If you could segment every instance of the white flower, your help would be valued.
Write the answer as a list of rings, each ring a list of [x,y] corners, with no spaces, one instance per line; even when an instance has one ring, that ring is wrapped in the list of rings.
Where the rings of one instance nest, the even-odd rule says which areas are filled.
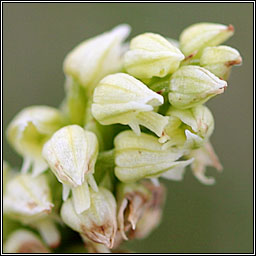
[[[64,72],[68,75],[72,76],[76,80],[83,86],[91,91],[99,81],[101,79],[108,74],[120,71],[122,64],[122,58],[123,48],[122,43],[128,35],[130,31],[130,27],[125,24],[116,27],[110,31],[97,36],[81,43],[69,53],[65,59],[64,64]]]

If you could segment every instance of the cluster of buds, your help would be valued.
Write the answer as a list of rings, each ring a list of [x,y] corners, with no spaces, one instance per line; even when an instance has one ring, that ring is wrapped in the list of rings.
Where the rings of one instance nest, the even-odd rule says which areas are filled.
[[[228,46],[219,45],[235,33],[233,26],[207,23],[191,25],[182,32],[179,42],[153,33],[144,33],[133,38],[128,45],[125,41],[131,29],[128,25],[120,25],[110,31],[83,42],[68,54],[64,62],[66,96],[59,109],[45,106],[32,106],[20,111],[7,128],[7,139],[13,147],[24,159],[20,172],[15,171],[5,161],[3,166],[4,190],[3,206],[5,215],[9,222],[17,222],[19,228],[13,232],[6,231],[5,251],[9,253],[48,253],[61,244],[61,234],[58,225],[66,226],[65,237],[70,229],[78,232],[88,252],[108,253],[112,251],[120,252],[120,244],[126,240],[145,238],[160,224],[167,189],[158,180],[164,178],[176,181],[182,181],[187,166],[191,165],[191,169],[195,177],[204,184],[209,185],[214,184],[215,178],[206,176],[206,166],[213,166],[219,171],[223,169],[209,140],[214,130],[214,119],[211,112],[205,104],[209,99],[225,91],[232,66],[240,64],[242,60],[238,51]]]

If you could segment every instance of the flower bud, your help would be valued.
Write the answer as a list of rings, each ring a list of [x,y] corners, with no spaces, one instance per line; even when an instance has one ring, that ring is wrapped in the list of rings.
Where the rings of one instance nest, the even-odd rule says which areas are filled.
[[[90,91],[96,86],[100,79],[109,74],[120,71],[122,64],[122,60],[121,56],[123,52],[122,46],[122,42],[126,39],[130,31],[130,27],[125,24],[124,25],[120,25],[109,31],[81,43],[70,52],[66,57],[64,61],[64,70],[65,74],[73,77],[77,81],[84,87]]]
[[[232,36],[234,32],[234,27],[231,25],[227,26],[219,24],[211,23],[198,23],[193,25],[192,25],[185,29],[180,36],[180,48],[184,55],[187,56],[197,53],[197,56],[199,56],[204,48],[208,46],[216,46],[222,43]]]
[[[63,185],[63,200],[66,200],[71,188],[73,195],[73,201],[77,214],[82,212],[90,207],[90,201],[89,190],[87,182],[90,184],[93,189],[97,191],[97,186],[93,177],[95,161],[96,161],[98,153],[98,144],[96,135],[92,132],[86,131],[78,125],[71,125],[62,128],[53,134],[50,140],[44,145],[43,152],[44,157],[50,166],[51,169],[58,179]]]
[[[81,235],[94,242],[102,244],[108,247],[108,248],[112,248],[117,228],[116,217],[116,204],[114,196],[105,188],[99,187],[99,191],[97,193],[90,189],[91,207],[78,215],[73,206],[72,201],[69,199],[63,203],[61,210],[61,216],[64,223],[74,230],[80,233]]]
[[[127,240],[125,233],[132,228],[134,230],[138,221],[144,213],[145,209],[146,209],[151,198],[151,195],[148,189],[144,186],[140,184],[128,184],[120,183],[117,190],[118,213],[117,222],[118,220],[118,227],[124,240]]]
[[[211,166],[216,168],[218,171],[222,171],[223,168],[210,142],[208,142],[202,147],[196,150],[194,150],[190,153],[189,157],[193,157],[195,159],[191,166],[192,171],[196,178],[201,182],[206,185],[212,185],[215,183],[215,179],[212,177],[208,177],[205,175],[206,169],[207,166]]]
[[[202,104],[214,96],[223,93],[225,88],[227,85],[226,81],[221,80],[209,71],[201,67],[193,65],[183,66],[171,76],[170,85],[169,100],[170,104],[177,108],[184,109],[190,108],[199,104]]]
[[[32,232],[25,229],[19,229],[11,234],[4,246],[4,253],[50,253],[49,249],[45,246],[39,238]]]
[[[92,113],[96,120],[98,120],[101,124],[106,125],[119,123],[121,124],[128,125],[133,129],[136,134],[140,135],[140,130],[139,125],[141,124],[160,136],[164,127],[168,122],[169,119],[157,113],[153,112],[153,107],[163,104],[164,100],[162,96],[154,92],[141,82],[128,74],[118,73],[119,74],[110,75],[104,78],[94,90],[92,109]]]
[[[47,169],[47,164],[42,157],[41,152],[44,144],[56,130],[60,128],[63,124],[63,119],[61,113],[56,109],[51,107],[43,106],[34,106],[26,108],[16,115],[16,117],[12,120],[7,129],[7,139],[18,153],[24,158],[22,169],[21,171],[24,173],[28,171],[32,163],[32,171],[33,175],[38,175]]]
[[[125,54],[124,59],[124,65],[128,73],[132,75],[137,78],[151,78],[154,76],[159,77],[163,77],[174,72],[178,69],[180,63],[184,58],[184,56],[178,48],[174,46],[166,39],[158,34],[150,33],[146,33],[135,37],[131,41],[130,46],[130,50]]]
[[[147,206],[141,217],[138,221],[136,228],[136,229],[130,231],[129,235],[129,239],[142,239],[148,236],[152,231],[154,229],[159,225],[162,218],[163,207],[164,205],[166,195],[166,191],[165,187],[161,184],[158,186],[156,186],[149,182],[145,182],[144,185],[150,193],[151,197],[151,198],[148,202]]]
[[[171,170],[175,167],[186,164],[190,164],[192,160],[184,161],[176,161],[184,155],[182,150],[175,151],[171,149],[163,150],[161,142],[160,144],[157,138],[151,135],[143,133],[139,136],[131,131],[124,131],[117,135],[114,141],[115,149],[115,161],[116,165],[115,170],[115,174],[120,181],[127,183],[134,182],[141,179],[146,178],[155,178],[159,177],[163,173]]]
[[[200,66],[204,67],[215,75],[222,79],[223,79],[227,80],[232,66],[241,64],[242,60],[242,59],[239,52],[235,49],[231,47],[227,46],[218,46],[216,47],[207,47],[203,50],[202,55],[200,59]]]

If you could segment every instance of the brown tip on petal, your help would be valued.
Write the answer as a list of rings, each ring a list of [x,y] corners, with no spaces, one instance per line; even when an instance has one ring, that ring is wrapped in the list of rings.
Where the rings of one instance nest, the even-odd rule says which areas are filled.
[[[230,67],[234,65],[238,65],[242,63],[242,59],[240,56],[237,60],[229,61],[224,64],[228,67]]]
[[[233,25],[229,24],[227,30],[230,31],[234,32],[235,30]]]

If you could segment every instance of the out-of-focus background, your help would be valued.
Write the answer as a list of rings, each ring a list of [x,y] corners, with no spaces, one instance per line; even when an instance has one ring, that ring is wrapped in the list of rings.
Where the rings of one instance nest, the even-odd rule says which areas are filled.
[[[71,49],[83,40],[108,30],[120,23],[127,23],[131,25],[132,29],[131,37],[144,32],[156,32],[165,36],[178,39],[181,32],[185,27],[198,22],[212,22],[235,25],[235,35],[225,43],[239,50],[243,58],[243,66],[235,67],[228,82],[229,86],[225,93],[213,99],[207,104],[214,114],[216,128],[211,140],[224,167],[224,172],[219,174],[209,167],[208,174],[216,177],[217,183],[213,186],[206,186],[199,183],[188,169],[183,182],[164,181],[168,189],[168,195],[162,223],[147,239],[128,242],[126,246],[133,251],[143,253],[251,253],[253,249],[253,68],[253,3],[76,3],[72,4],[68,3],[55,4],[47,3],[28,4],[22,3],[3,3],[3,131],[5,132],[7,125],[18,111],[29,105],[48,105],[58,107],[64,96],[62,63],[65,56]],[[13,166],[21,167],[21,158],[17,156],[4,138],[3,147],[3,157]]]

